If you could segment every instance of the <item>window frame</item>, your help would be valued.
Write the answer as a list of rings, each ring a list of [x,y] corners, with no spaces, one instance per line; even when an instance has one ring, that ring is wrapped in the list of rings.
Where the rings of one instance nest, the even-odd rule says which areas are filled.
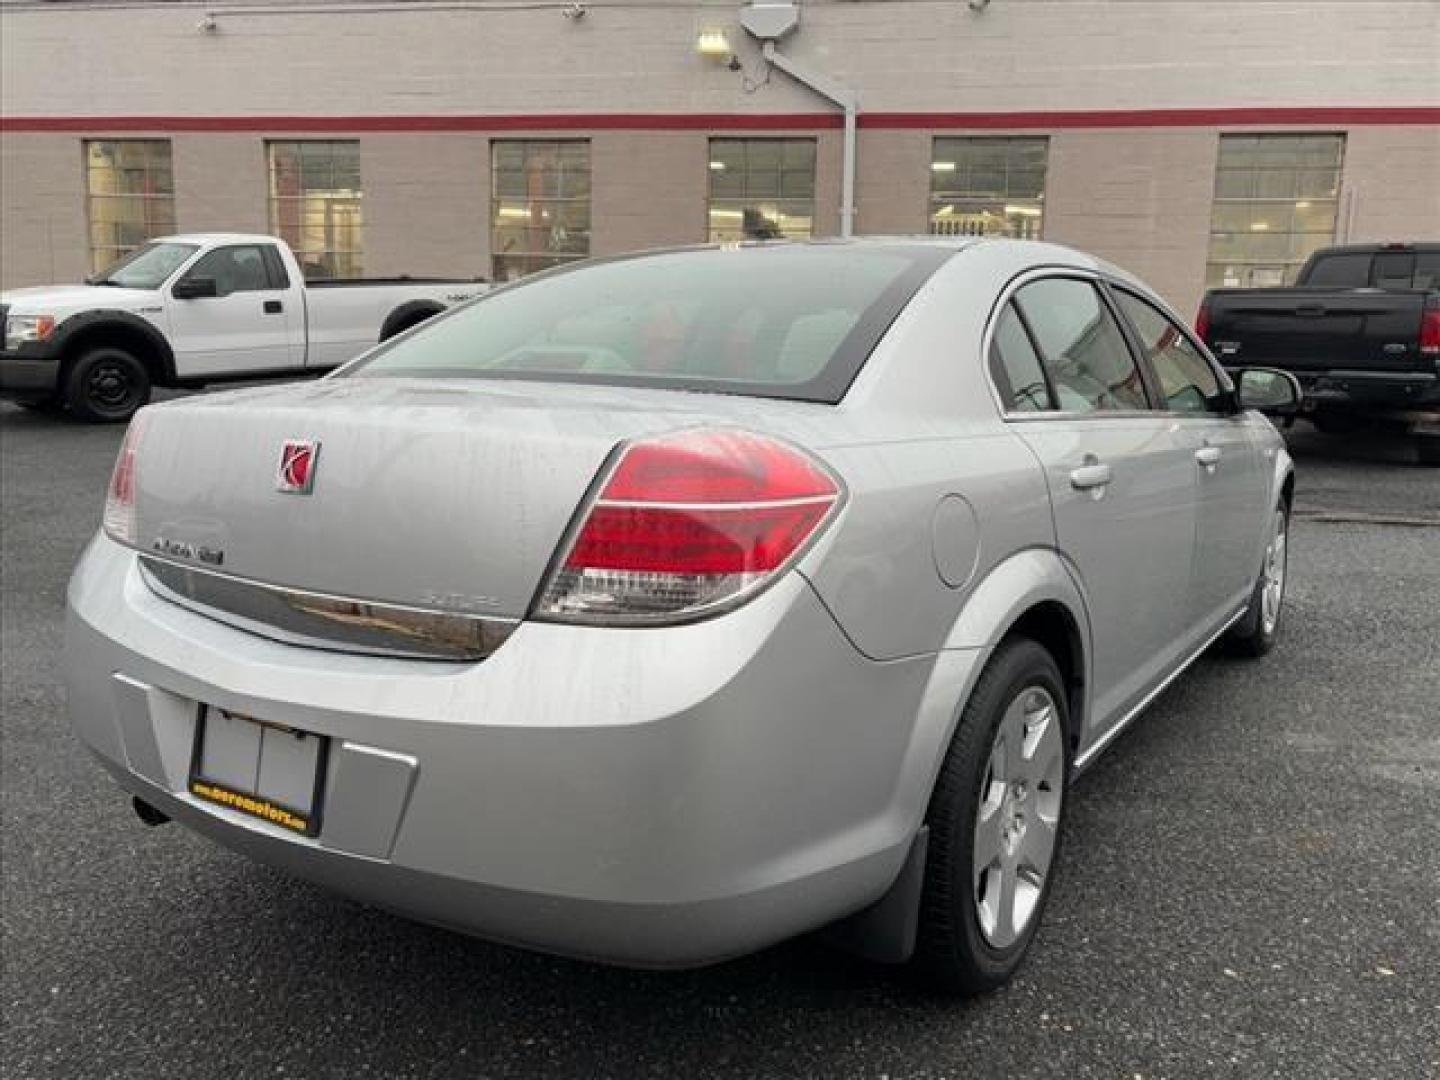
[[[1018,133],[991,135],[979,135],[951,132],[931,135],[927,183],[923,209],[927,235],[940,236],[1045,240],[1047,219],[1045,199],[1051,176],[1049,156],[1052,140],[1051,134]],[[1008,191],[993,199],[982,195],[962,194],[948,197],[937,195],[934,188],[935,166],[940,145],[944,141],[971,143],[988,142],[992,143],[1037,142],[1043,145],[1042,181],[1038,196],[1013,195]],[[1039,223],[1034,236],[1017,236],[1010,233],[954,234],[938,233],[933,229],[937,203],[980,202],[999,202],[1003,205],[1010,200],[1038,203]],[[1009,178],[1009,169],[1007,161],[1007,187]]]
[[[1149,295],[1131,283],[1111,278],[1102,278],[1102,287],[1109,292],[1113,309],[1119,314],[1122,331],[1149,387],[1153,401],[1166,402],[1162,382],[1147,354],[1140,333],[1125,313],[1115,294],[1122,293],[1148,305],[1175,327],[1201,358],[1217,381],[1219,409],[1210,409],[1200,412],[1170,409],[1154,406],[1151,411],[1166,418],[1211,420],[1236,415],[1233,384],[1228,375],[1209,350],[1198,340],[1189,327],[1156,297]]]
[[[569,137],[503,137],[488,139],[489,194],[487,218],[487,238],[490,280],[498,284],[507,284],[575,264],[594,257],[593,245],[594,227],[594,141],[588,134]],[[567,206],[583,202],[585,209],[585,253],[573,254],[548,250],[499,250],[496,243],[502,202],[517,198],[499,193],[497,159],[500,146],[509,144],[521,146],[522,163],[528,163],[531,147],[558,148],[563,144],[583,145],[585,156],[585,194],[583,198],[563,195],[531,197],[527,195],[524,200],[529,206]],[[546,264],[513,277],[505,277],[500,272],[500,260],[514,258],[546,262]],[[528,168],[528,164],[522,164],[522,172]]]
[[[705,244],[773,242],[790,242],[803,243],[822,238],[825,234],[819,229],[818,194],[820,139],[813,135],[741,135],[710,134],[705,141],[706,165],[706,187],[702,225]],[[755,196],[754,201],[768,199],[776,204],[808,202],[810,227],[806,236],[784,234],[774,238],[743,237],[739,240],[721,240],[714,238],[711,219],[717,200],[723,202],[747,202],[753,199],[748,193],[737,196],[717,195],[714,190],[715,177],[709,163],[715,159],[714,147],[716,143],[746,143],[746,187],[748,192],[749,167],[748,163],[750,143],[773,143],[781,146],[781,163],[777,172],[783,177],[783,150],[786,143],[808,143],[811,149],[810,170],[810,195],[806,198],[783,195],[783,179],[780,185],[781,194],[773,196]]]
[[[87,260],[91,268],[90,275],[94,276],[151,242],[164,236],[178,234],[178,223],[173,140],[168,137],[139,136],[135,137],[84,137],[80,139],[82,176],[85,206],[85,224]],[[169,157],[170,192],[147,196],[143,193],[97,194],[91,190],[90,148],[98,144],[116,145],[121,143],[158,145],[164,147]],[[96,245],[94,235],[96,202],[101,201],[121,201],[134,199],[142,202],[168,200],[170,204],[170,230],[148,235],[139,243],[130,247],[113,244]],[[114,253],[102,264],[97,265],[96,255],[101,251]],[[150,173],[150,151],[146,150],[146,173]],[[148,209],[144,220],[150,221]]]
[[[364,281],[368,235],[365,210],[364,159],[363,140],[356,138],[292,138],[265,139],[263,144],[268,232],[290,244],[303,280],[326,281]],[[308,145],[354,146],[357,187],[353,196],[339,196],[336,188],[312,189],[305,187],[303,153],[298,148]],[[358,210],[358,221],[355,226],[359,246],[311,248],[303,244],[307,204],[311,198],[322,198],[327,206],[332,202],[354,204]],[[277,195],[277,148],[297,147],[298,193],[294,195]],[[312,279],[305,278],[306,255],[317,254],[329,262],[339,255],[349,263],[358,263],[358,273],[342,276],[330,274]],[[299,244],[291,243],[282,230],[280,209],[287,203],[298,209],[300,225]]]
[[[1132,420],[1144,417],[1164,417],[1169,414],[1155,407],[1159,397],[1153,373],[1137,354],[1135,342],[1108,289],[1109,279],[1101,273],[1070,266],[1047,266],[1032,268],[1011,279],[1001,291],[991,310],[981,342],[983,363],[987,387],[1003,421],[1007,422],[1042,422],[1092,420]],[[1055,409],[1018,412],[1008,408],[990,370],[989,353],[1003,307],[1023,288],[1038,281],[1058,278],[1077,280],[1093,286],[1102,306],[1116,322],[1127,352],[1139,375],[1149,408],[1141,409],[1075,411]],[[1049,359],[1039,343],[1021,305],[1015,304],[1015,310],[1037,356],[1053,401],[1057,401]],[[1193,418],[1198,414],[1183,414]]]

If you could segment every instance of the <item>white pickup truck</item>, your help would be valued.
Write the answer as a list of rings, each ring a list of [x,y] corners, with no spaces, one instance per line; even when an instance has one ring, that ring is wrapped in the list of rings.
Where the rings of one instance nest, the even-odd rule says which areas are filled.
[[[483,283],[414,278],[306,281],[289,246],[271,236],[240,234],[187,234],[155,239],[83,285],[27,288],[0,293],[4,343],[0,358],[0,394],[30,408],[64,408],[77,418],[94,422],[122,422],[148,401],[153,386],[181,387],[324,372],[452,305],[479,295],[489,287]]]

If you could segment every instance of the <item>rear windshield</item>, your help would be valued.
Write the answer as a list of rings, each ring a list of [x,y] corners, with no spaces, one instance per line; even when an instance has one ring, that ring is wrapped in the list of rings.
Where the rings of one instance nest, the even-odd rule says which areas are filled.
[[[343,372],[345,376],[501,378],[697,390],[825,402],[839,401],[888,326],[932,271],[954,252],[949,248],[913,246],[812,245],[722,248],[662,253],[590,263],[524,280],[437,319]]]

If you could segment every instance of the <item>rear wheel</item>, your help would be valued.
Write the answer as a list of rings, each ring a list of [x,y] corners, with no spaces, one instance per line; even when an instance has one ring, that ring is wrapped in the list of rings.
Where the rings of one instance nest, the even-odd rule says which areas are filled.
[[[1061,675],[1049,652],[1028,638],[1013,638],[1002,644],[987,666],[967,704],[941,770],[927,816],[930,836],[914,966],[932,985],[951,993],[978,994],[1004,984],[1019,966],[1034,935],[1051,888],[1058,853],[1069,764],[1065,689]]]
[[[1255,584],[1245,613],[1226,636],[1225,643],[1228,651],[1238,655],[1257,657],[1267,654],[1275,645],[1280,627],[1288,568],[1288,532],[1289,508],[1282,503],[1275,509],[1260,574]]]
[[[145,367],[134,355],[118,347],[102,346],[83,353],[70,369],[65,388],[65,399],[71,411],[77,418],[87,421],[101,423],[126,421],[150,399],[151,380]]]

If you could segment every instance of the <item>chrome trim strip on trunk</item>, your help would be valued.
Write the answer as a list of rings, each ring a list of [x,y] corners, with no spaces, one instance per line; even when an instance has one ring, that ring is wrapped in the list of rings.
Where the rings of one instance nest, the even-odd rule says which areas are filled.
[[[464,661],[481,660],[495,651],[514,632],[519,620],[444,611],[310,592],[251,580],[160,558],[148,553],[139,555],[139,565],[147,585],[159,596],[218,621],[280,642],[336,651],[355,652],[401,658]]]

